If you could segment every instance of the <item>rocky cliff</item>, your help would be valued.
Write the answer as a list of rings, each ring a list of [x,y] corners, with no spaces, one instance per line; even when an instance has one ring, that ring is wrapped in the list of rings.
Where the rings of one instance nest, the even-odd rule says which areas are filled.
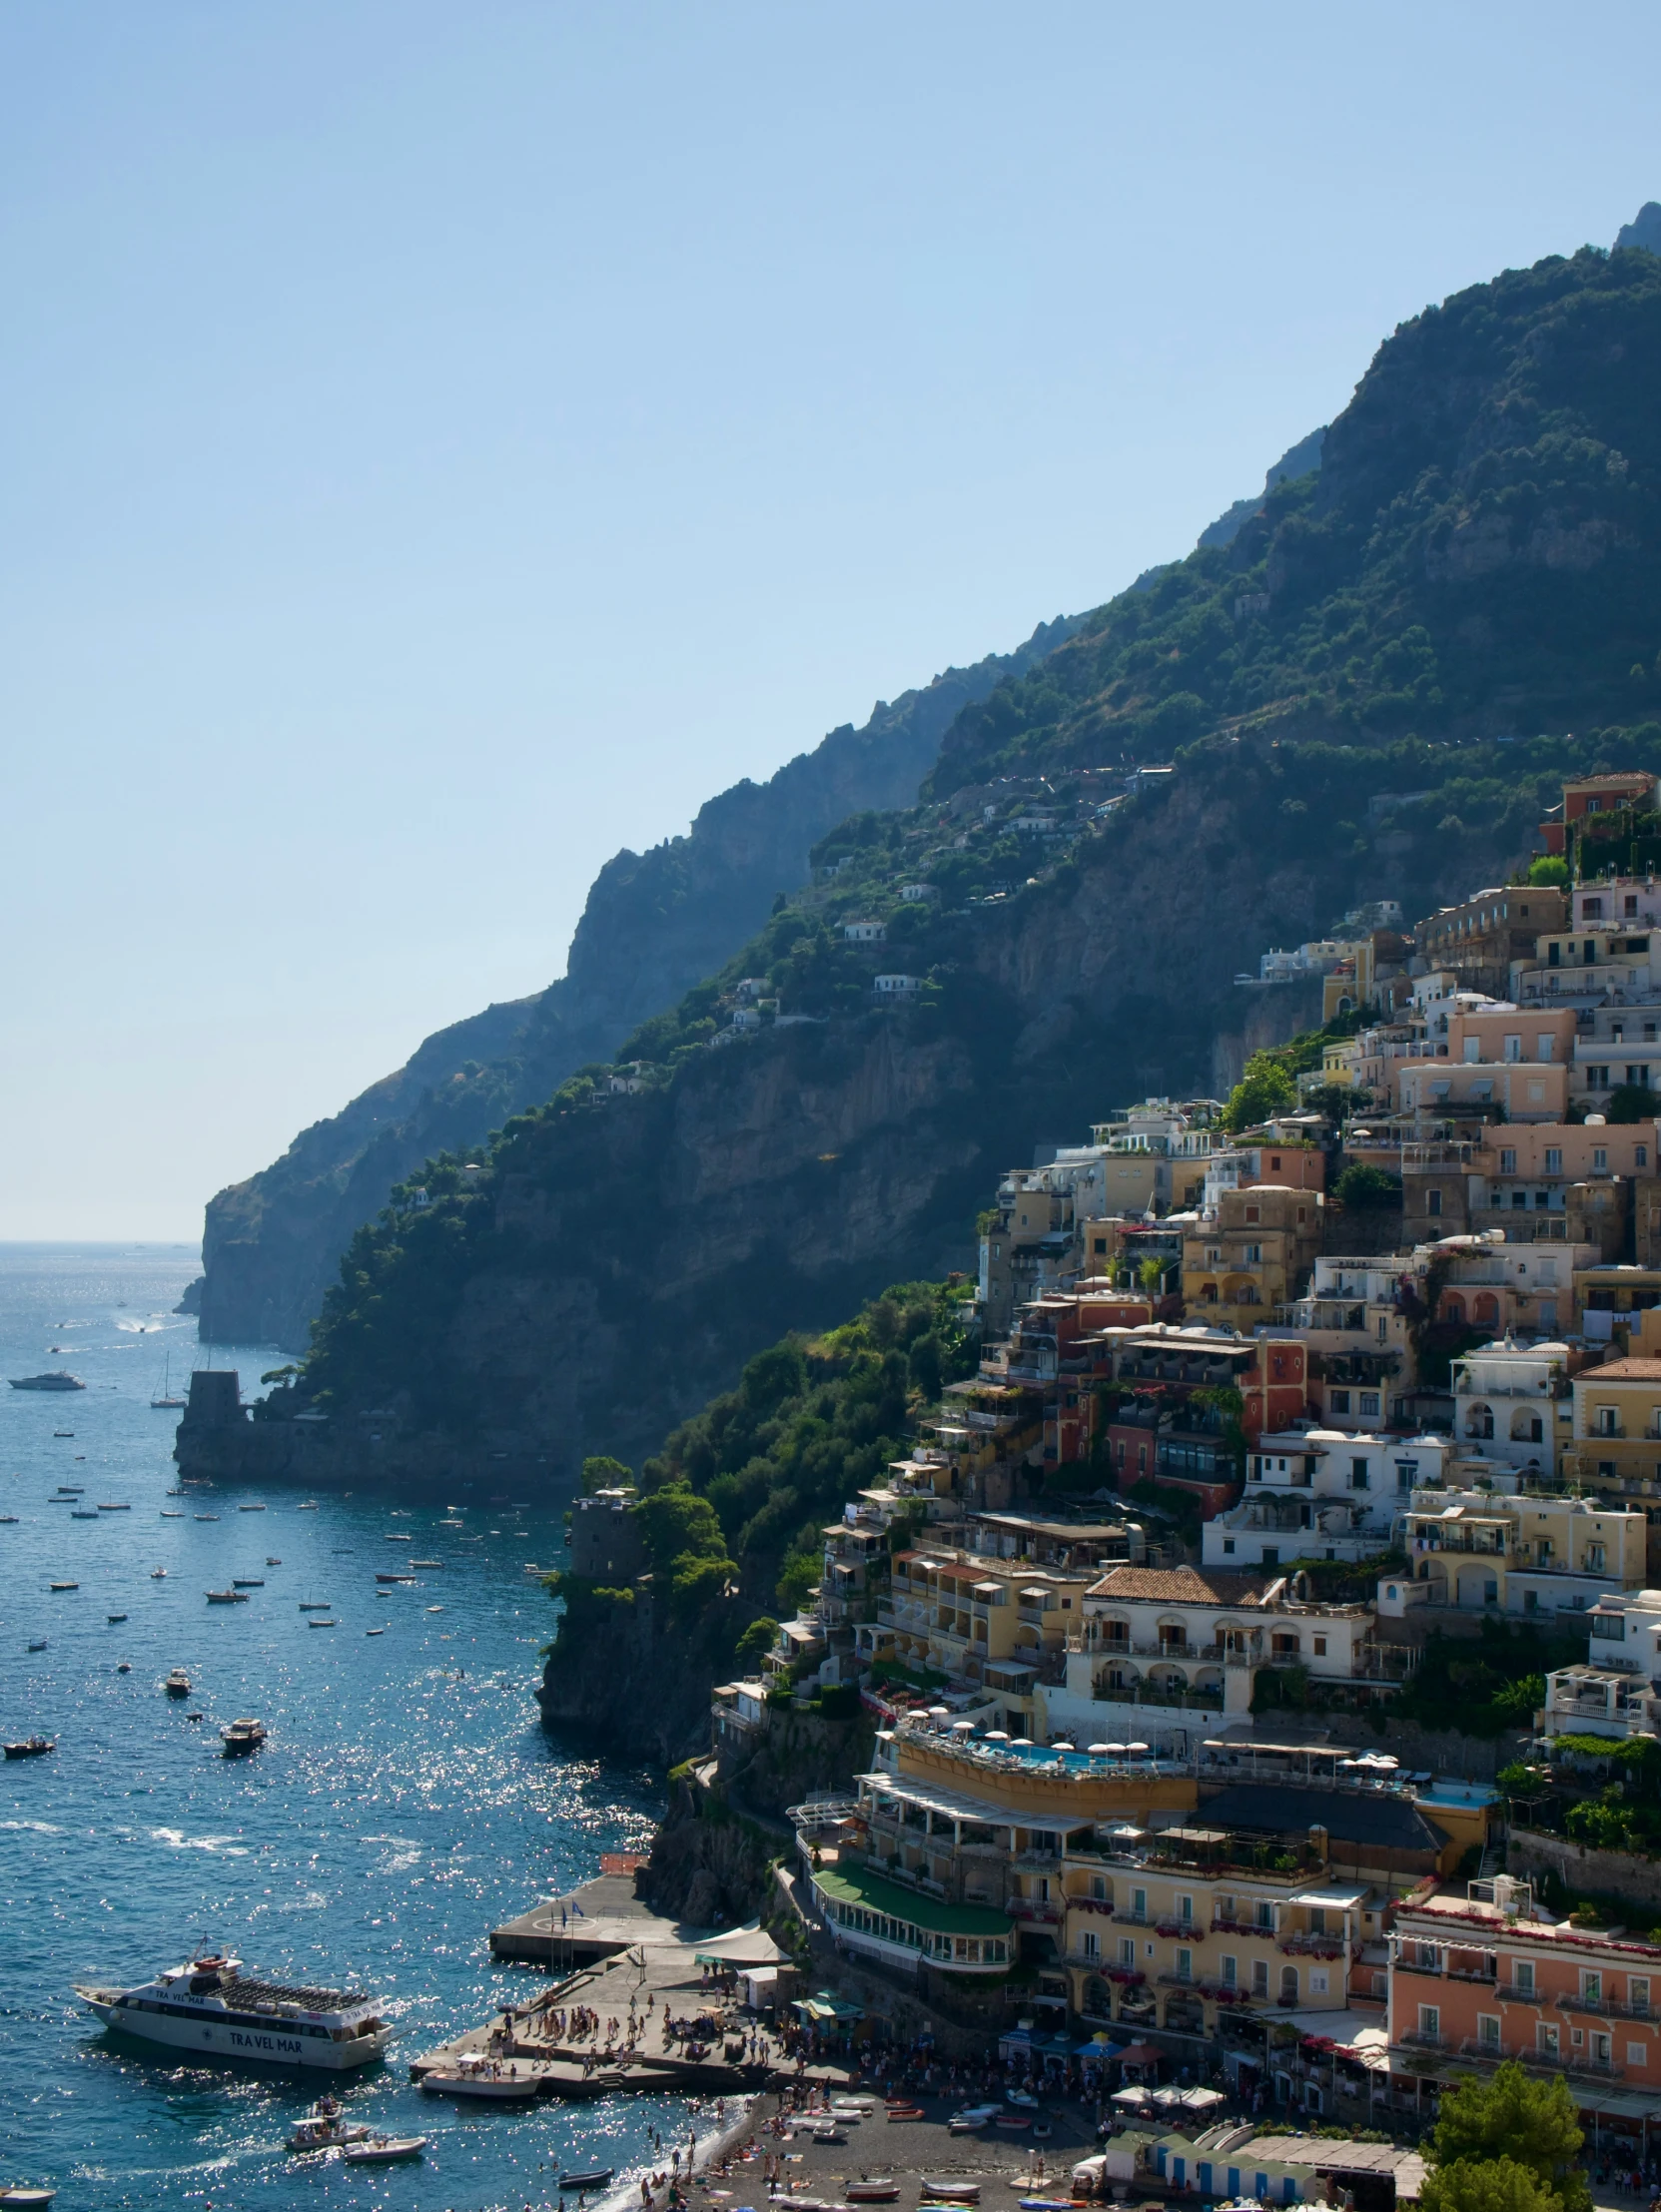
[[[300,1135],[276,1163],[216,1196],[206,1210],[200,1334],[209,1342],[273,1342],[300,1349],[352,1232],[379,1209],[392,1185],[432,1152],[478,1144],[514,1110],[547,1098],[575,1068],[611,1056],[634,1029],[728,959],[763,921],[776,895],[805,881],[810,846],[852,813],[909,806],[937,755],[942,735],[962,708],[1040,659],[1070,634],[1069,622],[1041,625],[1014,653],[994,655],[878,706],[863,729],[843,726],[760,785],[745,780],[705,804],[688,834],[642,854],[617,853],[596,878],[572,941],[565,975],[538,996],[496,1005],[425,1040],[406,1066]]]

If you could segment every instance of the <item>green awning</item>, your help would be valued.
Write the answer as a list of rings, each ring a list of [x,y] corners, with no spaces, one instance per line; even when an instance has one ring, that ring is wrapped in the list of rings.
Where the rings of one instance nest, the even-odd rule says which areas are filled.
[[[985,1907],[954,1904],[925,1895],[853,1863],[818,1869],[812,1875],[813,1886],[821,1896],[836,1903],[860,1906],[931,1933],[981,1937],[1012,1937],[1015,1923],[1001,1912]]]

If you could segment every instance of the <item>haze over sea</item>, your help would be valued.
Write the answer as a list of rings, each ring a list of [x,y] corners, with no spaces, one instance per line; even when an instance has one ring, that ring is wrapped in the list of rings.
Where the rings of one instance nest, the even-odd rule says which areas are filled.
[[[0,1539],[0,1735],[55,1735],[54,1756],[0,1766],[0,2180],[56,2183],[60,2212],[135,2206],[469,2208],[555,2201],[558,2165],[626,2164],[645,2153],[647,2128],[684,2120],[681,2104],[622,2098],[587,2106],[462,2113],[408,2084],[409,2058],[537,1983],[487,1961],[488,1927],[597,1870],[600,1851],[642,1843],[654,1817],[652,1777],[562,1753],[540,1732],[532,1692],[553,1609],[524,1564],[558,1559],[559,1514],[456,1490],[457,1513],[357,1494],[301,1513],[298,1492],[170,1495],[175,1414],[150,1408],[169,1366],[177,1395],[195,1364],[239,1367],[248,1393],[277,1358],[270,1347],[197,1347],[195,1322],[172,1312],[200,1259],[187,1248],[0,1244],[0,1376],[67,1367],[89,1385],[78,1394],[1,1391]],[[375,2175],[285,2153],[284,2134],[326,2083],[280,2073],[183,2066],[114,2044],[72,1996],[75,1980],[143,1981],[205,1940],[272,1978],[363,1987],[381,1997],[397,2032],[388,2061],[346,2087],[352,2117],[431,2138],[426,2164]],[[219,1727],[245,1713],[268,1723],[270,1743],[247,1760],[222,1759]],[[204,1594],[240,1575],[265,1578],[246,1605],[209,1608]],[[87,1506],[123,1502],[132,1509],[78,1522],[52,1492],[79,1483]],[[379,1597],[374,1573],[417,1559],[444,1563]],[[329,1599],[335,1630],[309,1631],[301,1600]],[[183,1704],[163,1697],[163,1676],[182,1664],[195,1688]]]

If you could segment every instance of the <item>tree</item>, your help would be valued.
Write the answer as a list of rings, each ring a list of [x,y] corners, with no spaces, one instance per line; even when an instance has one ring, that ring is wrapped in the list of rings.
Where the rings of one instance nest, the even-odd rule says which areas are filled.
[[[1661,1095],[1644,1085],[1623,1085],[1614,1088],[1600,1104],[1605,1119],[1611,1123],[1634,1123],[1654,1117],[1661,1106]]]
[[[1562,2199],[1542,2184],[1529,2166],[1506,2156],[1481,2162],[1466,2160],[1434,2170],[1425,2177],[1420,2200],[1421,2212],[1562,2212]]]
[[[1554,856],[1539,856],[1532,861],[1528,874],[1529,885],[1541,887],[1566,888],[1569,881],[1569,871],[1564,859]]]
[[[1353,1161],[1343,1169],[1333,1185],[1332,1196],[1347,1211],[1393,1208],[1402,1204],[1402,1184],[1400,1178],[1367,1161]]]
[[[1488,2212],[1489,2200],[1462,2193],[1485,2185],[1446,2179],[1447,2172],[1465,2162],[1481,2161],[1486,2169],[1513,2162],[1527,2170],[1543,2194],[1555,2197],[1564,2212],[1591,2212],[1591,2192],[1577,2161],[1583,2140],[1573,2097],[1561,2076],[1532,2079],[1516,2061],[1505,2061],[1487,2079],[1464,2079],[1442,2095],[1439,2119],[1430,2139],[1431,2161],[1445,2194],[1433,2201],[1425,2188],[1424,2212]],[[1490,2212],[1534,2212],[1518,2198],[1493,2198]],[[1552,2212],[1548,2202],[1539,2212]]]
[[[770,1617],[762,1616],[751,1622],[738,1639],[734,1654],[735,1663],[741,1666],[756,1666],[775,1643],[779,1623]]]
[[[1296,1097],[1295,1083],[1277,1058],[1266,1052],[1256,1052],[1247,1062],[1242,1082],[1234,1087],[1225,1110],[1225,1126],[1232,1131],[1250,1127],[1294,1104]]]
[[[633,1470],[613,1457],[596,1455],[584,1459],[581,1466],[581,1483],[584,1494],[592,1495],[604,1489],[626,1486],[633,1482]]]
[[[1143,1258],[1138,1270],[1138,1279],[1141,1288],[1150,1299],[1157,1299],[1162,1295],[1165,1271],[1164,1263],[1154,1256]]]

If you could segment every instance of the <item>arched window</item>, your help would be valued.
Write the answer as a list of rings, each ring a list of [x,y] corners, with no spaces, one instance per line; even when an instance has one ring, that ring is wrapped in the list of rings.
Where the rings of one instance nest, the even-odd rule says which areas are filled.
[[[1463,1298],[1454,1291],[1445,1291],[1441,1303],[1441,1317],[1444,1322],[1463,1325],[1466,1317]]]
[[[1499,1307],[1497,1297],[1491,1292],[1485,1291],[1478,1294],[1473,1301],[1472,1317],[1473,1325],[1480,1327],[1496,1327],[1499,1319]]]
[[[1492,1410],[1484,1403],[1478,1402],[1471,1405],[1467,1417],[1466,1436],[1470,1439],[1491,1439],[1494,1435],[1494,1422]]]
[[[1280,1979],[1280,1997],[1282,2002],[1295,2003],[1298,1995],[1298,1972],[1294,1965],[1286,1965],[1281,1968]]]

